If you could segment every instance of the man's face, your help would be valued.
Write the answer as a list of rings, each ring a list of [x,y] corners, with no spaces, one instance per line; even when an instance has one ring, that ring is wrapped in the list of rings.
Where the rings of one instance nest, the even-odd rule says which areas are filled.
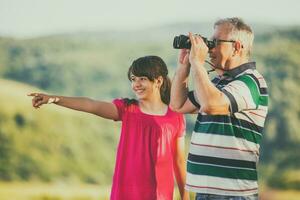
[[[218,42],[216,47],[210,50],[209,51],[209,56],[211,60],[211,61],[215,66],[223,69],[227,69],[229,66],[232,56],[234,49],[234,43],[230,42]],[[212,39],[223,40],[230,40],[233,38],[229,38],[228,29],[226,25],[219,25],[215,27],[214,33]]]

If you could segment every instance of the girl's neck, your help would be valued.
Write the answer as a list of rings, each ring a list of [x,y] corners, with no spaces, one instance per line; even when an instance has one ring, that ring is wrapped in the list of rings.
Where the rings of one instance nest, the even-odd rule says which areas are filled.
[[[149,101],[145,100],[140,100],[139,103],[140,110],[144,113],[152,115],[165,115],[167,112],[168,108],[169,107],[160,100],[162,99],[158,99]]]

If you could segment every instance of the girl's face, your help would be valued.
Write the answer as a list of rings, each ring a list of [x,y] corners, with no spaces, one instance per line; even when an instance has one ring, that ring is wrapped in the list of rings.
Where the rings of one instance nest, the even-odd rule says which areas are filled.
[[[156,96],[156,95],[160,95],[160,90],[159,92],[160,86],[159,81],[160,80],[156,79],[153,81],[151,81],[145,76],[138,77],[138,76],[131,75],[131,85],[132,89],[136,96],[138,100],[150,100]]]

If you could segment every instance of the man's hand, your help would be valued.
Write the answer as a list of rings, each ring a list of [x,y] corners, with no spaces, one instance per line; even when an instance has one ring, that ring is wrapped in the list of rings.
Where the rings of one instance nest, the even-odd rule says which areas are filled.
[[[203,40],[200,36],[194,35],[191,33],[189,33],[189,35],[191,43],[191,49],[189,57],[189,60],[191,64],[196,66],[201,65],[202,67],[204,63],[208,53],[208,48],[204,41]]]
[[[189,60],[189,54],[190,50],[188,49],[180,49],[178,57],[178,66],[181,65],[179,66],[183,65],[187,67],[191,66],[190,65]]]

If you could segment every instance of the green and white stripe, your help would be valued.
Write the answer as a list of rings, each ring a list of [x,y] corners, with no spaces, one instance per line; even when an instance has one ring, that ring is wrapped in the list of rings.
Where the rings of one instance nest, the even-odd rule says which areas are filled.
[[[248,69],[234,77],[228,77],[228,80],[223,79],[218,87],[228,97],[230,104],[231,114],[222,116],[218,115],[206,115],[206,113],[199,113],[192,136],[191,141],[187,165],[187,182],[186,189],[199,193],[205,193],[223,195],[240,196],[244,196],[258,193],[257,174],[256,166],[258,162],[260,145],[263,135],[263,128],[268,109],[268,101],[267,86],[262,76],[254,69]]]
[[[226,178],[222,178],[214,176],[198,175],[187,173],[187,179],[190,180],[186,186],[186,189],[192,191],[199,193],[207,193],[211,194],[224,195],[224,194],[232,196],[238,196],[242,194],[245,195],[249,195],[253,194],[258,193],[258,186],[256,181]],[[207,184],[203,185],[199,185],[200,182],[201,184],[204,180]]]

